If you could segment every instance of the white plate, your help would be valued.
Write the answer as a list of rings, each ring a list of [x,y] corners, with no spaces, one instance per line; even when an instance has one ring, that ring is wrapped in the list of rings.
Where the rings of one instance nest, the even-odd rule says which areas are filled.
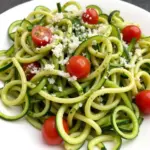
[[[0,120],[0,149],[3,150],[28,150],[26,149],[33,150],[61,150],[64,148],[59,147],[55,147],[47,146],[43,141],[41,137],[41,133],[37,130],[35,129],[29,124],[24,120],[22,118],[22,120],[14,122],[5,122],[7,121]],[[122,15],[124,19],[137,23],[141,25],[141,28],[144,34],[149,35],[150,35],[150,15],[148,12],[137,7],[129,4],[128,3],[116,0],[91,0],[84,0],[80,1],[81,5],[85,6],[89,4],[96,4],[100,6],[104,11],[108,13],[112,10],[117,9],[121,11],[121,15]],[[51,9],[56,8],[56,1],[60,2],[61,1],[63,3],[67,1],[65,0],[38,0],[34,1],[31,1],[13,8],[8,11],[7,11],[0,15],[0,49],[6,49],[10,46],[10,42],[8,41],[7,32],[8,27],[13,21],[25,18],[37,5],[44,5],[51,8]],[[121,150],[143,150],[141,149],[148,150],[149,148],[150,126],[150,117],[145,117],[145,119],[140,129],[140,131],[139,135],[135,140],[129,141],[124,142],[122,146]],[[84,146],[81,150],[85,150],[88,149]]]

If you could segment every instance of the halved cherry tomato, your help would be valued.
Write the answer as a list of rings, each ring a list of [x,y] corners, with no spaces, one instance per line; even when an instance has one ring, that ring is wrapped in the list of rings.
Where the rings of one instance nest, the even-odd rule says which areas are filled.
[[[83,78],[87,76],[90,72],[90,63],[88,59],[86,57],[82,56],[78,55],[80,56],[75,56],[71,57],[67,64],[66,69],[67,71],[67,73],[68,71],[71,76],[76,76],[79,80],[79,78]]]
[[[96,10],[92,8],[89,8],[85,10],[87,11],[82,14],[82,18],[85,23],[92,24],[98,24],[98,20],[99,18],[98,14]]]
[[[128,25],[130,26],[126,26],[122,31],[123,35],[123,40],[127,42],[128,43],[130,43],[133,38],[136,38],[134,39],[139,40],[141,36],[141,31],[139,27],[134,25]]]
[[[142,113],[146,114],[150,114],[150,90],[146,90],[139,92],[136,96],[136,103]]]
[[[56,121],[56,117],[54,116],[49,117],[46,121],[45,121],[43,126],[42,129],[42,133],[43,137],[47,144],[52,145],[56,145],[61,144],[63,140],[59,135],[57,131],[56,124],[55,119]],[[67,134],[69,131],[68,125],[66,121],[67,120],[63,120],[63,125],[66,132]]]
[[[32,79],[31,78],[35,75],[36,75],[36,71],[38,71],[39,70],[41,66],[39,62],[32,62],[34,63],[29,63],[23,64],[23,69],[27,78],[28,81]]]
[[[52,41],[52,32],[50,31],[51,30],[45,27],[41,26],[37,25],[39,26],[35,26],[32,30],[32,39],[33,41],[38,47],[47,45],[49,43]]]

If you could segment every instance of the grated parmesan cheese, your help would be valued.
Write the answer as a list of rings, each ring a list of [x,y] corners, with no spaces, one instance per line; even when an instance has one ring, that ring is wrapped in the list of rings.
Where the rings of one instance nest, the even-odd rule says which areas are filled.
[[[90,15],[85,13],[84,16],[85,18],[89,18],[90,16]]]
[[[73,77],[68,78],[68,81],[72,81],[70,82],[75,81],[77,80],[77,77],[75,76],[71,76]]]
[[[87,33],[83,33],[82,37],[85,38],[87,37]]]
[[[30,73],[37,74],[40,70],[40,69],[36,67],[31,63],[32,64],[28,65],[27,69],[28,69],[32,72]]]
[[[56,97],[56,94],[52,93],[51,96]]]
[[[63,45],[61,43],[59,44],[52,49],[53,54],[58,58],[61,56],[62,56],[63,49]]]
[[[43,89],[46,90],[47,88],[45,85]]]
[[[98,35],[98,30],[94,29],[92,29],[88,28],[88,37],[92,37],[93,36]]]
[[[120,64],[124,65],[126,68],[134,68],[135,66],[135,64],[128,64],[126,59],[122,57],[120,57]]]
[[[104,89],[106,87],[102,86],[101,89]]]
[[[136,43],[135,46],[135,48],[140,48],[139,43]]]
[[[124,65],[125,64],[127,63],[126,59],[122,57],[120,57],[120,64]]]
[[[81,26],[80,29],[83,33],[85,31],[85,27],[83,26]]]
[[[69,57],[66,57],[64,60],[60,60],[59,63],[60,64],[64,65],[67,64],[68,60],[69,62]]]
[[[133,53],[131,52],[129,52],[129,56],[132,57],[133,55]]]
[[[65,30],[66,30],[66,26],[62,26],[62,29]]]
[[[98,34],[103,34],[107,31],[108,27],[108,25],[102,24],[100,24],[98,28]]]
[[[82,53],[83,56],[86,56],[86,53]]]
[[[55,68],[54,64],[45,64],[44,70],[53,70]]]
[[[49,28],[52,33],[56,30],[55,29],[53,26]]]
[[[64,18],[64,17],[63,13],[57,13],[53,16],[52,21],[54,22],[58,22]]]
[[[100,106],[104,106],[104,104],[102,103],[100,103]]]
[[[54,40],[63,40],[63,37],[59,36],[55,34],[52,36],[53,41]]]
[[[123,46],[126,48],[128,48],[128,44],[124,41],[123,42]]]
[[[49,40],[48,36],[44,36],[43,40],[46,40],[44,41],[49,42]]]
[[[135,55],[139,57],[143,56],[142,55],[142,50],[140,49],[136,49],[135,51]]]
[[[63,77],[68,78],[70,77],[69,73],[67,73],[63,71],[59,71],[58,74]]]
[[[84,105],[81,103],[79,103],[79,107],[82,107]]]
[[[105,75],[104,79],[108,79],[107,75],[106,77]]]
[[[34,67],[29,71],[33,74],[37,74],[40,70],[38,68]]]
[[[103,98],[101,97],[99,97],[100,104],[101,103],[103,102]]]
[[[79,38],[73,35],[70,40],[68,47],[69,47],[69,53],[73,53],[76,48],[80,45],[81,41],[79,41]]]
[[[92,29],[88,28],[87,31],[88,37],[91,37],[97,35],[102,35],[107,31],[108,27],[108,25],[103,24],[99,24],[101,25],[95,26],[98,28]]]
[[[49,85],[50,84],[54,84],[55,82],[54,78],[48,78]]]
[[[62,87],[58,87],[58,89],[61,93],[62,91]]]

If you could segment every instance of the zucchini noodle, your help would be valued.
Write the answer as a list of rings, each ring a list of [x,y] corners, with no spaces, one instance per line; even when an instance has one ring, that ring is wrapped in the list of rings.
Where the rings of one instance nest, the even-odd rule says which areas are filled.
[[[83,9],[78,2],[70,1],[61,6],[59,2],[58,9],[52,10],[44,6],[37,6],[25,19],[16,21],[11,24],[8,30],[9,37],[13,41],[13,45],[7,50],[0,51],[0,80],[4,82],[4,87],[0,91],[1,100],[7,107],[17,106],[22,108],[22,112],[15,116],[9,116],[0,112],[0,118],[9,121],[14,121],[24,117],[32,126],[40,130],[45,120],[52,115],[56,115],[56,124],[58,132],[64,141],[64,148],[67,150],[76,150],[82,147],[82,146],[88,140],[87,150],[93,150],[95,146],[99,149],[106,149],[103,142],[110,141],[116,143],[112,150],[118,150],[121,146],[122,142],[122,138],[129,140],[134,139],[138,134],[142,118],[138,108],[134,102],[136,94],[141,90],[150,89],[150,38],[143,36],[139,41],[132,40],[129,46],[123,40],[121,30],[128,25],[134,24],[125,21],[120,15],[118,10],[113,11],[108,15],[104,14],[99,6],[93,5],[86,6],[89,8],[94,8],[99,15],[98,24],[94,25],[83,22],[82,17]],[[91,70],[88,76],[80,79],[75,76],[71,76],[66,69],[66,65],[71,57],[79,55],[86,57],[89,61],[91,66]],[[52,31],[52,37],[51,42],[44,46],[37,46],[32,39],[32,29],[38,25],[43,26]],[[31,64],[37,61],[40,65],[38,70],[31,68],[34,74],[30,80],[27,77],[27,71],[23,68],[24,64]],[[66,119],[70,129],[69,134],[65,132],[62,119]],[[75,6],[75,9],[69,9],[70,6]]]

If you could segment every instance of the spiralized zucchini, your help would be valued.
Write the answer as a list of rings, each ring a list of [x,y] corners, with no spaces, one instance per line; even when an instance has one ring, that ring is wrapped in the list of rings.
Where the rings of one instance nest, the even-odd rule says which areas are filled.
[[[128,45],[123,41],[121,31],[125,26],[132,24],[127,22],[120,16],[120,12],[116,10],[107,15],[102,12],[101,8],[95,5],[90,5],[86,8],[95,8],[99,16],[99,23],[96,25],[91,25],[83,22],[81,18],[83,11],[79,3],[74,1],[70,1],[63,5],[57,4],[58,10],[51,10],[44,6],[38,6],[23,20],[16,21],[11,24],[8,31],[9,36],[14,42],[8,51],[1,51],[0,56],[0,80],[4,82],[4,86],[0,91],[1,101],[7,106],[22,106],[22,112],[15,116],[8,116],[0,112],[0,118],[10,121],[16,120],[25,116],[28,122],[32,124],[36,129],[41,129],[43,123],[49,116],[56,115],[56,120],[57,130],[64,141],[64,149],[71,150],[79,149],[83,145],[85,141],[88,141],[87,149],[93,150],[95,146],[99,149],[106,149],[103,142],[108,141],[112,141],[116,144],[112,150],[120,149],[121,143],[121,139],[124,138],[129,140],[134,138],[138,135],[139,127],[142,121],[138,108],[134,103],[134,99],[139,90],[150,89],[150,58],[150,42],[149,37],[143,37],[138,41],[134,40]],[[86,57],[91,63],[91,72],[87,77],[80,79],[70,76],[67,72],[65,66],[69,58],[75,55],[81,55]],[[47,27],[52,31],[52,42],[43,47],[37,47],[32,40],[31,31],[37,25],[41,25]],[[29,82],[26,77],[26,73],[23,68],[24,63],[40,62],[41,67]],[[62,121],[63,117],[67,120],[70,130],[69,134],[66,133],[63,127]],[[75,6],[75,10],[69,10],[69,6]],[[1,59],[3,56],[6,59]]]

